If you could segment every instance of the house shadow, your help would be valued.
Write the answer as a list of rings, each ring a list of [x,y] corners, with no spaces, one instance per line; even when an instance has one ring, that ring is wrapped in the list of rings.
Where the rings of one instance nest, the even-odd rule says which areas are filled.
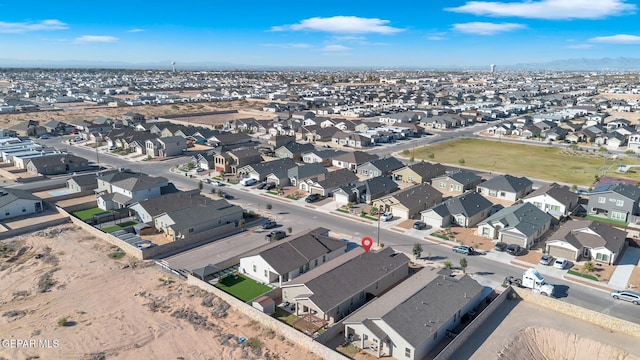
[[[233,275],[230,274],[220,279],[218,282],[227,287],[231,287],[244,281],[246,280],[241,276]]]
[[[554,285],[554,297],[557,298],[564,298],[568,297],[568,293],[569,287],[565,285]]]

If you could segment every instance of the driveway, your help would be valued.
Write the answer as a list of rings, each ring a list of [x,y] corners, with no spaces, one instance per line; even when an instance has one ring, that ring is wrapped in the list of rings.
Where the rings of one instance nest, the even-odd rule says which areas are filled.
[[[610,279],[609,284],[612,288],[623,289],[627,288],[628,283],[634,268],[639,265],[640,257],[640,249],[632,247],[628,247],[624,253]]]

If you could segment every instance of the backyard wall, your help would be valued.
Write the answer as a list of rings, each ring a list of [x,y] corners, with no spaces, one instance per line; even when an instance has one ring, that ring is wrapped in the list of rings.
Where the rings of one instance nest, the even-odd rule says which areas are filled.
[[[5,239],[20,235],[27,233],[36,231],[70,222],[70,216],[61,218],[55,219],[23,227],[2,232],[0,232],[0,239]]]
[[[466,327],[433,359],[436,360],[443,360],[450,359],[475,333],[484,323],[488,319],[494,314],[496,310],[500,308],[505,301],[514,298],[515,293],[511,287],[509,287],[499,295]]]
[[[310,337],[305,334],[274,318],[263,313],[249,305],[239,300],[210,284],[190,275],[187,277],[187,284],[196,286],[217,296],[228,303],[233,309],[261,323],[262,325],[270,328],[279,334],[285,336],[292,342],[310,351],[324,359],[333,360],[348,360],[349,358],[315,341]]]
[[[513,291],[521,298],[526,301],[534,303],[539,306],[547,308],[599,326],[611,331],[625,334],[637,337],[640,337],[640,324],[633,323],[625,320],[620,319],[571,304],[554,299],[554,298],[542,296],[534,293],[527,289],[517,288],[513,288]]]

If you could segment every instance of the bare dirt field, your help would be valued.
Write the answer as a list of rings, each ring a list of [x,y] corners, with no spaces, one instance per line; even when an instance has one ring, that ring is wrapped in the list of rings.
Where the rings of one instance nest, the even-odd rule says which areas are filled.
[[[0,281],[3,290],[0,294],[0,359],[284,359],[312,359],[316,358],[306,350],[294,345],[285,338],[236,312],[218,298],[202,290],[188,287],[179,279],[170,277],[155,266],[125,257],[118,260],[109,258],[115,249],[68,224],[0,243]],[[237,340],[241,337],[248,339],[242,344]]]

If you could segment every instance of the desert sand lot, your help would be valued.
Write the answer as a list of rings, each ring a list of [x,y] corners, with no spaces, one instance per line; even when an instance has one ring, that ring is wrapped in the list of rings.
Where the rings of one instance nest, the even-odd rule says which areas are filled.
[[[234,311],[225,303],[207,292],[186,286],[181,279],[171,277],[154,265],[138,262],[126,257],[115,261],[107,256],[114,251],[113,247],[77,229],[72,225],[63,225],[5,241],[0,244],[0,341],[0,359],[228,359],[313,359],[317,357],[270,330]],[[241,345],[238,341],[239,336],[250,340]]]

